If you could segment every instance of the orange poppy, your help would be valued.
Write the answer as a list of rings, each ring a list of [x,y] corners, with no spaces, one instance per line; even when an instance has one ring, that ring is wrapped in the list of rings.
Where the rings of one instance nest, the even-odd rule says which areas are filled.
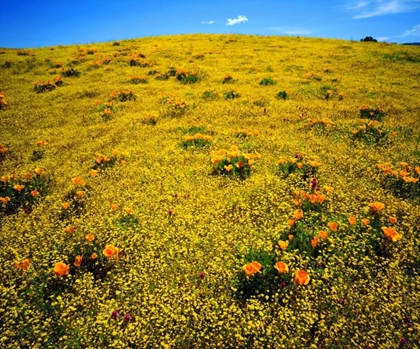
[[[82,198],[85,194],[85,192],[83,191],[77,191],[76,194],[79,198]]]
[[[325,199],[326,199],[326,195],[324,194],[317,194],[317,199],[318,203],[322,204]]]
[[[288,236],[289,241],[292,241],[294,237],[294,235],[290,234]]]
[[[118,249],[116,248],[112,245],[106,245],[106,246],[103,252],[104,255],[109,258],[114,256],[118,254]]]
[[[374,213],[376,213],[383,209],[385,205],[383,203],[377,202],[373,202],[375,203],[371,203],[369,206]]]
[[[329,234],[325,231],[321,231],[320,230],[319,235],[322,239],[326,239],[328,235]]]
[[[397,222],[397,218],[393,216],[389,217],[389,221],[392,225],[393,224]]]
[[[70,204],[69,202],[63,202],[65,203],[61,203],[63,204],[61,205],[63,209],[67,210],[69,208]]]
[[[285,250],[288,246],[289,245],[289,241],[279,241],[278,243],[280,248],[282,249],[280,250]]]
[[[300,206],[301,202],[301,200],[299,199],[293,199],[293,201],[294,205],[299,206]]]
[[[283,262],[279,261],[275,264],[274,268],[278,270],[279,274],[286,273],[290,270],[289,269],[288,266]]]
[[[256,261],[253,261],[253,262],[245,264],[242,269],[247,275],[249,277],[260,271],[259,270],[261,269],[262,265]]]
[[[303,217],[303,211],[299,210],[300,211],[295,211],[294,213],[294,217],[297,219],[299,219]]]
[[[91,169],[89,172],[92,177],[94,177],[98,175],[99,171],[100,170],[97,170]]]
[[[70,226],[66,228],[65,227],[65,232],[69,233],[70,234],[74,233],[75,228],[74,226]]]
[[[95,253],[92,253],[91,258],[93,260],[97,258],[99,256]]]
[[[363,225],[364,226],[368,225],[370,222],[370,220],[366,218],[365,218],[361,220]]]
[[[86,235],[86,239],[87,241],[92,242],[94,239],[95,238],[93,234],[90,233]]]
[[[315,204],[317,200],[317,196],[315,194],[311,194],[310,197],[310,202],[313,204]]]
[[[12,187],[19,192],[23,190],[25,187],[25,185],[21,185],[17,184]]]
[[[133,211],[132,208],[125,208],[124,211],[127,215],[132,215]]]
[[[6,204],[10,201],[10,197],[0,197],[0,201],[4,204]]]
[[[120,207],[119,206],[118,204],[112,204],[111,207],[111,209],[115,211],[116,210]]]
[[[309,281],[310,281],[310,277],[309,273],[303,270],[298,270],[295,275],[294,278],[294,280],[295,284],[300,285],[308,285]]]
[[[382,230],[387,239],[393,242],[395,242],[402,239],[402,235],[396,232],[394,228],[390,227],[381,227]]]
[[[329,221],[328,226],[331,231],[333,231],[337,230],[338,226],[338,223],[336,222],[330,222]]]
[[[44,173],[44,169],[42,168],[37,167],[35,170],[34,170],[37,175],[40,175]]]
[[[72,183],[76,185],[83,185],[84,183],[84,181],[82,177],[80,176],[78,176],[72,179]]]
[[[39,193],[38,191],[34,190],[32,192],[31,190],[31,195],[32,197],[36,197]]]
[[[15,262],[16,267],[23,270],[29,269],[28,268],[30,264],[31,260],[28,258],[29,259],[24,259],[21,263]]]
[[[356,223],[356,219],[353,215],[352,217],[349,217],[348,220],[351,225],[355,225]]]
[[[24,178],[28,180],[32,178],[32,175],[30,173],[26,173],[22,176],[24,176]]]
[[[318,238],[316,235],[311,241],[311,245],[314,249],[317,245],[318,243]]]
[[[60,262],[59,262],[55,264],[54,269],[54,273],[58,276],[68,275],[70,267],[64,263]]]
[[[297,165],[295,165],[299,168],[297,169],[301,169],[303,167],[303,163],[297,163]]]
[[[291,227],[292,226],[295,224],[295,220],[291,219],[288,219],[288,223]]]
[[[76,256],[73,264],[75,265],[73,266],[80,267],[81,264],[83,259],[83,256],[79,255],[77,256]]]

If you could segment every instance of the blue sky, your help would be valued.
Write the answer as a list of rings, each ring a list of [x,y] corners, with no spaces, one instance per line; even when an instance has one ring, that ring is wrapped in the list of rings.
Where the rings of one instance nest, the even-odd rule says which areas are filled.
[[[371,36],[381,41],[400,43],[420,41],[420,0],[338,0],[334,1],[302,0],[287,1],[283,0],[235,0],[183,1],[179,0],[161,1],[116,0],[112,1],[96,0],[76,0],[72,1],[58,0],[17,0],[13,1],[2,1],[0,15],[0,47],[11,48],[31,48],[56,45],[80,44],[98,42],[111,41],[148,36],[181,34],[188,33],[233,33],[263,35],[286,35],[359,40],[367,36]]]

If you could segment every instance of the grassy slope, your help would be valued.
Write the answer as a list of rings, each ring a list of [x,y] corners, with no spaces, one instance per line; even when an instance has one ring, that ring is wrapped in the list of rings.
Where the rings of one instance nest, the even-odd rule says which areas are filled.
[[[420,55],[417,47],[315,39],[224,35],[167,36],[124,41],[118,47],[109,43],[36,49],[35,56],[19,56],[11,49],[0,55],[0,89],[9,105],[0,112],[0,142],[10,150],[0,167],[0,175],[33,173],[35,167],[43,167],[52,180],[50,193],[28,215],[23,212],[0,219],[2,277],[0,322],[6,333],[0,339],[9,347],[21,347],[45,334],[38,347],[59,347],[69,343],[79,347],[136,346],[200,347],[206,343],[213,347],[330,347],[367,346],[386,348],[397,347],[401,337],[407,338],[411,347],[417,346],[420,285],[416,260],[418,254],[420,213],[416,202],[399,199],[380,187],[375,166],[379,162],[419,164],[419,98]],[[292,192],[300,185],[292,179],[282,180],[277,171],[279,156],[292,157],[297,151],[319,156],[322,163],[318,177],[321,184],[334,187],[324,219],[342,220],[342,233],[331,236],[328,247],[336,256],[325,259],[322,273],[313,269],[312,261],[295,251],[282,252],[272,245],[288,227],[287,219],[293,215]],[[232,292],[232,283],[241,272],[246,246],[272,248],[278,260],[286,260],[291,271],[303,268],[316,275],[307,287],[293,286],[282,295],[285,301],[264,303],[254,299],[238,304]],[[385,261],[360,251],[369,232],[346,231],[346,216],[364,217],[372,201],[384,202],[383,217],[398,216],[397,228],[403,235],[401,242],[388,244],[389,256]],[[100,283],[88,271],[75,274],[75,283],[55,277],[51,271],[56,262],[72,263],[91,232],[99,247],[112,244],[121,250],[121,260]],[[211,151],[232,146],[262,154],[247,180],[241,182],[211,175]],[[385,146],[369,146],[351,141],[361,105],[384,108],[384,127],[397,131],[397,137]],[[70,179],[80,175],[85,179],[85,211],[81,215],[60,220],[61,204],[75,186]],[[180,129],[204,124],[214,137],[210,148],[185,150],[180,147]],[[37,94],[33,90],[33,82],[50,80],[57,75],[46,71],[57,62],[80,71],[79,78],[63,77],[64,85],[53,91]],[[114,89],[134,91],[137,101],[117,102],[112,120],[104,121],[93,102],[105,103]],[[166,72],[170,66],[200,73],[201,82],[183,86],[173,76],[162,82],[147,74],[150,69]],[[111,157],[113,150],[130,153],[125,165],[119,163],[95,177],[88,175],[98,153]],[[172,118],[167,105],[158,103],[162,95],[187,102],[188,108],[184,115]],[[336,124],[331,130],[321,131],[303,127],[308,117],[327,117]],[[156,65],[151,68],[130,67],[126,60],[134,52],[141,52]],[[235,139],[228,130],[241,128],[259,131],[261,135],[247,139]],[[32,162],[30,158],[38,140],[48,141],[43,158]],[[132,208],[138,224],[118,225],[125,216],[123,208]],[[13,262],[29,257],[33,260],[28,271],[17,270]],[[85,60],[73,61],[79,48],[97,50],[96,55],[85,54]],[[236,89],[242,97],[225,101],[222,91]],[[148,77],[148,84],[130,84],[131,75]],[[260,80],[269,76],[277,81],[275,86],[260,86]],[[214,100],[202,99],[204,90],[213,90],[217,96]],[[227,72],[237,81],[232,84],[221,84]],[[110,313],[116,309],[122,314],[117,321],[109,321]],[[291,98],[284,101],[274,97],[284,89]],[[408,330],[404,317],[410,313],[414,327]],[[95,64],[106,56],[112,59],[109,64]],[[306,77],[306,73],[321,75],[320,81]],[[63,230],[70,225],[76,228],[71,236]],[[133,316],[129,323],[121,319],[126,312]],[[334,90],[331,99],[325,99],[325,90]],[[111,204],[121,205],[117,211],[110,211]],[[157,120],[156,126],[148,123],[151,116]],[[3,66],[6,60],[12,61],[10,69]],[[176,213],[169,218],[168,209]],[[202,270],[206,278],[198,278]]]

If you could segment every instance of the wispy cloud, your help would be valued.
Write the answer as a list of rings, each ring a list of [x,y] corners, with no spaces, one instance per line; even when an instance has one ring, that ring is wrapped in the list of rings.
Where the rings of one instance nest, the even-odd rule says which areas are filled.
[[[237,24],[243,22],[247,22],[248,20],[248,18],[246,16],[240,15],[236,18],[232,19],[227,19],[227,21],[226,25],[232,25]]]
[[[372,0],[368,1],[362,0],[358,0],[356,1],[352,0],[346,3],[345,10],[355,13],[353,19],[361,19],[379,16],[401,13],[411,12],[417,9],[420,9],[420,0]]]
[[[280,32],[284,34],[291,35],[308,35],[312,33],[312,31],[308,29],[304,28],[292,27],[269,27],[268,30],[271,30]]]
[[[387,41],[391,39],[401,38],[412,37],[420,37],[420,24],[415,26],[410,29],[406,30],[402,34],[398,35],[385,37],[380,37],[376,39],[379,41]]]
[[[213,20],[209,20],[211,21],[203,21],[202,24],[213,24],[216,22]]]

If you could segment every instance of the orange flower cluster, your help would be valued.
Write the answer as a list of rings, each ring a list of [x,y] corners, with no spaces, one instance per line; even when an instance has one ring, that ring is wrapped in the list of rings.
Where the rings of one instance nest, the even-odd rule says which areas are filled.
[[[299,206],[306,202],[310,202],[312,204],[320,204],[320,205],[324,202],[326,198],[326,194],[324,194],[320,191],[316,191],[316,192],[311,194],[305,193],[301,191],[295,191],[293,195],[293,203],[297,206]]]
[[[402,179],[406,183],[416,183],[419,181],[420,173],[420,166],[411,166],[406,162],[400,162],[401,169],[399,170],[395,169],[395,170],[392,169],[392,165],[389,163],[379,163],[375,166],[380,170],[386,175],[391,175],[397,179]]]
[[[394,242],[401,240],[402,236],[401,234],[397,233],[395,229],[391,227],[381,227],[382,231],[383,231],[386,238],[391,241]]]

